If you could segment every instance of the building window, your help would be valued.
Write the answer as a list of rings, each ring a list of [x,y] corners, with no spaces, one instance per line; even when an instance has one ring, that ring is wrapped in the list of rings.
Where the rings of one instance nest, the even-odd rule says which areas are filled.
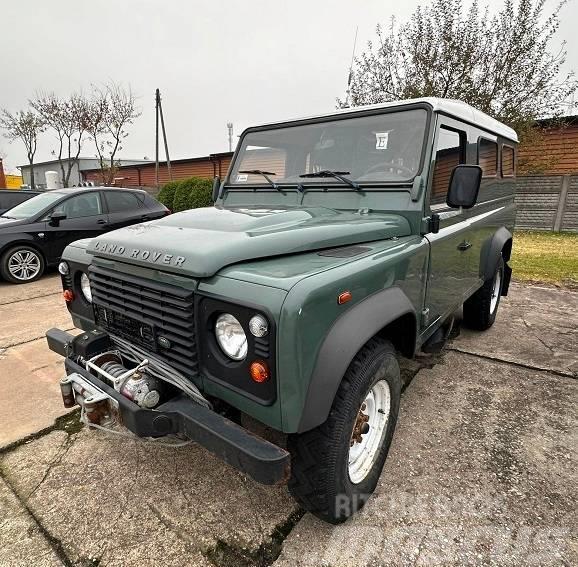
[[[458,165],[465,162],[465,149],[466,133],[441,126],[438,134],[436,146],[435,163],[432,184],[432,188],[430,201],[430,205],[434,205],[445,204],[449,183],[453,169]]]
[[[478,163],[482,169],[483,173],[483,177],[491,177],[496,176],[497,172],[498,152],[498,147],[496,142],[484,138],[480,138],[478,144]]]
[[[501,167],[502,177],[513,177],[515,174],[515,157],[514,148],[507,145],[502,145],[502,158]]]

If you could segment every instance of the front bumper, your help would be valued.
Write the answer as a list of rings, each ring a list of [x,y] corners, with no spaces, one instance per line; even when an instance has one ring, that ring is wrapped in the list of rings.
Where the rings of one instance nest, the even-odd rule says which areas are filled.
[[[121,423],[138,437],[159,437],[171,434],[180,434],[201,445],[230,465],[247,474],[259,483],[271,485],[280,483],[288,479],[290,470],[290,456],[287,451],[255,435],[221,415],[194,402],[184,395],[172,399],[153,409],[146,409],[136,404],[67,356],[64,361],[67,375],[78,374],[93,387],[112,400],[117,409]],[[49,348],[61,355],[68,353],[75,337],[58,329],[50,329],[46,334]],[[70,406],[70,399],[64,401]]]

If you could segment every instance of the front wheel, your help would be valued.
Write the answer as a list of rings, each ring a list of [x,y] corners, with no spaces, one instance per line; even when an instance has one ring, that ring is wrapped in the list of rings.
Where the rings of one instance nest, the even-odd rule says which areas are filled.
[[[349,367],[341,383],[326,422],[314,429],[302,434],[291,435],[288,440],[288,446],[292,456],[292,476],[289,482],[289,489],[294,498],[306,509],[323,520],[336,524],[344,521],[363,506],[374,490],[379,478],[390,447],[397,420],[401,390],[400,370],[394,347],[387,340],[371,339],[359,352]]]
[[[0,261],[0,273],[4,279],[12,283],[20,284],[34,281],[41,277],[45,268],[45,264],[43,256],[36,249],[23,245],[10,248],[2,257]]]
[[[504,278],[504,259],[500,256],[493,276],[485,282],[483,286],[472,295],[464,304],[463,308],[464,322],[468,327],[478,330],[485,330],[491,327],[495,321],[500,301]]]

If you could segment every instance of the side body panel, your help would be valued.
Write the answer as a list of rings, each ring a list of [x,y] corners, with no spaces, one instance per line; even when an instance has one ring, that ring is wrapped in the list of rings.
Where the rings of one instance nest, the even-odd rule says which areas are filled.
[[[301,280],[291,289],[282,307],[278,336],[278,369],[283,431],[294,432],[313,427],[325,421],[338,386],[348,366],[355,354],[367,340],[387,324],[386,311],[396,312],[389,303],[392,299],[406,297],[400,310],[400,314],[411,308],[414,313],[419,312],[423,303],[429,246],[426,240],[417,236],[402,239],[381,252]],[[330,383],[315,371],[323,344],[331,332],[332,327],[351,310],[355,310],[364,300],[375,295],[384,305],[380,313],[385,318],[381,320],[369,322],[363,335],[352,335],[350,343],[342,345],[347,353],[343,358]],[[303,417],[310,390],[314,387],[310,381],[320,379],[326,390],[324,404],[315,408],[315,416]],[[337,296],[344,291],[350,291],[353,299],[344,305],[338,305]],[[378,295],[391,288],[396,288],[400,292]]]

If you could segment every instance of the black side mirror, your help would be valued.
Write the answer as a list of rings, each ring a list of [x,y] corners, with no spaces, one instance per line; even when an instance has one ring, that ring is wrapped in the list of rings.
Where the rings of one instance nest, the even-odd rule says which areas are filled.
[[[215,176],[213,180],[212,195],[212,201],[214,202],[219,198],[220,194],[221,181],[219,176]]]
[[[66,214],[62,212],[55,212],[50,215],[49,220],[49,224],[52,226],[58,227],[61,221],[67,218]]]
[[[467,209],[472,207],[476,204],[482,177],[482,168],[476,165],[470,165],[462,164],[455,167],[452,173],[446,200],[447,206],[455,208],[463,207]]]

